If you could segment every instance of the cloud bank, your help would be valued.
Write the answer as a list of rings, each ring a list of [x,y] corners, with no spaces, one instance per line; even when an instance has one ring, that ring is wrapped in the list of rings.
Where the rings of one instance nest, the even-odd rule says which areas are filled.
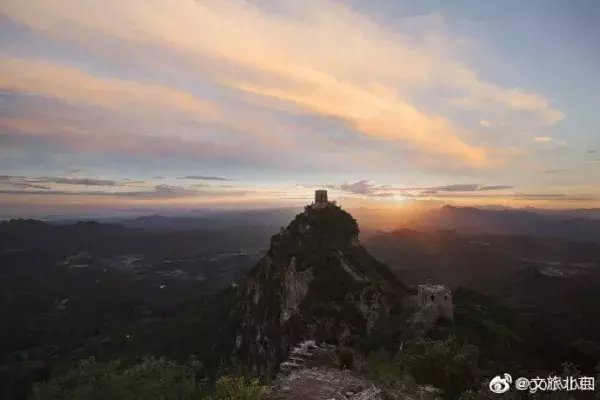
[[[276,143],[315,152],[302,139],[302,132],[318,142],[330,139],[307,132],[305,126],[289,125],[271,112],[275,111],[330,119],[342,123],[349,135],[360,135],[368,142],[385,141],[389,154],[371,158],[371,162],[392,157],[391,149],[405,153],[404,162],[431,168],[484,168],[503,164],[506,153],[478,140],[479,132],[449,117],[460,112],[492,127],[495,118],[513,121],[516,126],[541,128],[559,123],[565,116],[541,94],[517,87],[505,87],[482,79],[473,67],[461,60],[457,38],[439,35],[440,22],[409,34],[398,27],[379,26],[369,17],[339,2],[325,0],[296,3],[273,1],[262,3],[235,1],[202,2],[187,0],[171,3],[138,0],[90,3],[62,0],[6,0],[2,12],[12,20],[45,37],[91,54],[103,68],[90,68],[86,64],[27,57],[3,57],[0,61],[0,89],[31,94],[65,103],[110,110],[115,115],[127,111],[121,136],[136,136],[136,143],[144,139],[134,131],[147,131],[149,124],[164,131],[150,135],[187,141],[205,141],[237,158],[231,140],[241,143],[243,134],[228,137],[234,130],[252,136],[267,155]],[[78,142],[77,136],[95,136],[94,147],[114,152],[106,127],[96,124],[81,133],[82,124],[72,125],[59,120],[50,132],[41,130],[47,123],[6,117],[3,125],[44,135],[66,135],[68,143]],[[445,93],[440,99],[444,107],[429,107],[416,100],[416,93]],[[185,128],[186,120],[213,124]],[[171,153],[187,155],[185,144]],[[258,164],[270,157],[259,157],[246,161]],[[361,148],[356,145],[347,152],[352,155]],[[137,116],[150,121],[129,121]],[[210,135],[216,126],[220,135]],[[109,71],[122,70],[119,77]]]

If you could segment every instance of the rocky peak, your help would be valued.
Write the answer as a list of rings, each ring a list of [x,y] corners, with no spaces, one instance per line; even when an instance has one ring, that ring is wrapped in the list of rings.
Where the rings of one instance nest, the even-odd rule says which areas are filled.
[[[358,225],[351,215],[332,203],[328,203],[326,207],[307,206],[288,226],[272,237],[270,249],[249,274],[240,288],[239,303],[241,314],[241,324],[236,345],[238,353],[263,373],[272,373],[278,370],[280,363],[296,343],[307,339],[334,344],[344,344],[367,335],[377,320],[399,305],[406,291],[386,266],[374,259],[358,242]]]

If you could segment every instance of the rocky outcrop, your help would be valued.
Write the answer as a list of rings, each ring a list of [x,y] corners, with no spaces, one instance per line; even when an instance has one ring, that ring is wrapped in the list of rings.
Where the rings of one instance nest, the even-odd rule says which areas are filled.
[[[281,316],[282,322],[287,322],[292,314],[296,312],[301,303],[307,295],[310,283],[313,278],[311,270],[297,271],[296,266],[296,259],[293,255],[290,262],[290,264],[285,270],[283,282],[283,294]]]
[[[256,368],[259,373],[273,374],[295,344],[307,339],[334,344],[343,344],[368,334],[378,319],[400,303],[406,292],[387,267],[371,257],[357,241],[358,229],[356,222],[349,214],[333,204],[323,207],[308,207],[285,228],[271,239],[270,249],[253,269],[239,288],[239,304],[241,320],[237,343],[237,354]]]
[[[327,400],[331,399],[342,400],[382,400],[382,390],[378,387],[364,378],[348,370],[344,370],[322,367],[314,367],[312,368],[305,368],[296,370],[285,376],[278,378],[270,388],[266,398],[269,400],[285,400],[289,399],[318,400]]]
[[[429,385],[411,385],[397,384],[392,387],[382,385],[372,381],[358,373],[347,369],[334,368],[330,365],[332,360],[336,359],[336,347],[322,343],[317,343],[313,340],[305,340],[300,342],[293,347],[287,359],[281,365],[281,370],[277,377],[268,388],[266,395],[267,400],[294,400],[298,399],[309,400],[376,400],[387,399],[410,400],[439,400],[439,389]],[[322,361],[329,359],[329,363]]]

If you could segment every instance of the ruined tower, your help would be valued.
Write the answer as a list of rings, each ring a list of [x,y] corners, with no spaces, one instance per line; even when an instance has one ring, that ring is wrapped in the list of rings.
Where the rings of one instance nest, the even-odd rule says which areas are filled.
[[[314,203],[319,206],[323,206],[328,204],[328,199],[327,190],[316,190],[315,193],[315,198]]]
[[[443,285],[436,285],[426,284],[424,285],[419,285],[418,288],[417,304],[423,309],[434,310],[437,314],[442,315],[450,320],[454,320],[454,310],[452,298],[452,291]]]

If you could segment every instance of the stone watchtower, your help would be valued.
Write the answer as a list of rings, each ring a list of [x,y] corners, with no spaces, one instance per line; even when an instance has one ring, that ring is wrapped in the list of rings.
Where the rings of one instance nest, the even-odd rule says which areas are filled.
[[[321,206],[319,207],[326,206],[328,203],[328,199],[327,190],[316,190],[315,193],[315,197],[314,204],[317,206]]]
[[[428,309],[434,311],[438,314],[443,316],[450,320],[454,320],[452,293],[445,285],[436,285],[426,284],[424,285],[419,285],[418,288],[417,304],[423,309]]]

